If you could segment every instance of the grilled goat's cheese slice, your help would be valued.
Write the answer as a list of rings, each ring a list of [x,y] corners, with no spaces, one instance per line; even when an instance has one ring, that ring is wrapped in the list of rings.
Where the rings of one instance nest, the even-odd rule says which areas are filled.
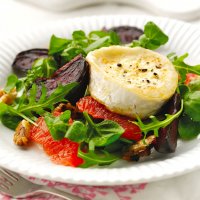
[[[107,107],[110,111],[135,118],[137,114],[140,118],[145,118],[156,113],[161,107],[174,93],[178,84],[178,75],[172,63],[164,56],[150,50],[139,47],[132,48],[120,46],[112,46],[108,47],[104,47],[89,53],[86,58],[90,66],[90,76],[89,91],[92,97]]]

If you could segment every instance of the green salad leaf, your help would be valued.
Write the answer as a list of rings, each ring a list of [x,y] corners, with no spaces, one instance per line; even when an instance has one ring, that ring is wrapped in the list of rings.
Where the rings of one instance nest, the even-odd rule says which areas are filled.
[[[81,53],[84,57],[85,56],[91,51],[99,48],[108,46],[112,45],[116,45],[120,44],[120,41],[118,35],[114,32],[97,31],[93,31],[86,35],[84,31],[79,30],[72,32],[72,39],[70,39],[60,38],[53,35],[51,38],[49,48],[49,55],[54,55],[52,56],[60,55],[62,59],[66,62],[69,61]]]
[[[41,115],[42,115],[48,111],[45,110],[49,109],[51,110],[53,109],[55,104],[64,101],[66,101],[64,97],[76,87],[78,86],[78,83],[74,82],[64,86],[61,85],[56,88],[52,94],[48,97],[47,98],[46,92],[47,94],[47,90],[43,85],[41,93],[42,91],[42,93],[39,99],[37,101],[37,88],[36,84],[33,84],[32,88],[30,89],[30,93],[28,97],[25,92],[20,99],[19,103],[16,105],[7,105],[2,102],[0,104],[0,116],[2,116],[6,113],[19,116],[25,119],[31,123],[36,125],[33,120],[34,118],[35,120],[34,113]]]
[[[90,151],[86,153],[84,152],[79,148],[78,153],[78,157],[82,158],[84,161],[84,163],[79,167],[85,168],[96,165],[108,165],[120,159],[116,156],[105,151],[96,152],[94,151]]]
[[[200,132],[200,102],[200,83],[199,78],[197,78],[193,80],[187,85],[188,86],[181,84],[179,86],[180,93],[184,103],[184,107],[182,115],[180,118],[179,122],[178,131],[181,138],[185,140],[193,139],[193,138],[197,137]]]
[[[196,91],[200,90],[200,77],[195,77],[188,85],[188,87],[190,90],[191,91]]]
[[[49,55],[52,55],[56,53],[62,52],[67,46],[67,45],[72,41],[64,38],[55,37],[57,36],[53,35],[52,36],[50,40],[49,49]]]
[[[177,71],[179,72],[181,79],[179,82],[182,83],[186,80],[186,74],[189,73],[193,73],[199,75],[200,75],[200,65],[195,65],[193,66],[186,63],[185,60],[189,55],[190,54],[186,53],[183,55],[179,57],[174,53],[169,53],[167,57],[171,60]]]
[[[200,121],[197,122],[192,120],[189,116],[185,115],[184,115],[180,118],[179,123],[178,130],[179,134],[182,139],[187,140],[193,139],[198,136],[198,135],[200,132]]]
[[[45,115],[44,119],[48,128],[48,129],[54,140],[60,140],[64,138],[65,133],[67,129],[67,122],[69,121],[71,114],[72,113],[68,110],[67,110],[59,116],[58,117],[54,117],[51,113],[45,113]]]
[[[72,141],[77,142],[79,143],[84,141],[87,137],[87,127],[83,122],[79,121],[74,121],[72,125],[70,126],[69,127],[65,135],[65,137],[71,140]]]
[[[185,113],[192,118],[193,121],[200,121],[200,91],[194,91],[190,92],[185,95],[184,102],[184,113]]]
[[[134,40],[131,45],[131,47],[136,47],[138,46],[149,49],[154,50],[158,48],[162,45],[163,45],[168,42],[168,37],[155,23],[150,21],[151,22],[147,22],[144,27],[144,34],[140,36],[139,40]]]
[[[33,84],[32,88],[30,90],[30,95],[28,99],[28,102],[24,102],[23,104],[18,107],[18,112],[25,113],[31,116],[31,113],[34,112],[38,113],[40,115],[44,113],[45,111],[45,109],[50,108],[48,109],[52,110],[54,105],[57,103],[64,101],[66,101],[64,97],[73,89],[78,86],[78,83],[74,82],[66,85],[65,86],[59,85],[49,97],[47,97],[46,92],[47,94],[47,90],[43,85],[42,89],[42,93],[39,100],[37,102],[37,88],[36,84]]]
[[[16,85],[18,82],[19,81],[17,76],[14,74],[12,74],[8,76],[6,86],[4,87],[4,91],[7,93],[9,93],[12,89],[16,87]]]
[[[170,123],[180,116],[183,110],[183,99],[181,102],[181,107],[179,111],[173,115],[167,114],[165,114],[165,118],[164,120],[160,120],[155,117],[157,116],[151,116],[148,118],[152,121],[147,123],[142,122],[142,121],[138,116],[137,118],[137,122],[131,122],[133,123],[140,127],[141,131],[143,132],[145,136],[144,138],[145,138],[148,132],[153,131],[156,137],[158,137],[158,132],[160,128],[163,128],[170,124]]]
[[[107,145],[112,143],[119,139],[119,138],[122,134],[124,131],[124,129],[117,123],[113,121],[109,120],[105,120],[99,123],[94,123],[90,117],[89,117],[88,113],[84,112],[83,113],[85,120],[86,118],[88,129],[88,136],[85,140],[89,143],[91,143],[95,146],[101,147],[102,146],[107,146]]]
[[[64,137],[70,139],[71,141],[78,142],[85,142],[91,145],[92,143],[93,147],[93,148],[98,147],[106,146],[114,142],[119,139],[119,138],[124,131],[124,129],[118,124],[117,123],[110,120],[105,120],[99,123],[94,123],[87,113],[85,111],[83,114],[86,121],[84,124],[82,121],[76,120],[71,124],[70,125],[68,124],[69,116],[65,116],[65,115],[67,111],[66,111],[60,116],[55,117],[50,114],[46,115],[45,117],[45,121],[51,134],[54,139],[58,140],[64,138]],[[57,123],[59,127],[61,128],[57,128]]]
[[[38,78],[43,78],[43,77],[47,78],[51,77],[54,72],[55,72],[58,67],[57,64],[53,58],[54,57],[50,57],[46,58],[41,58],[36,60],[33,65],[31,69],[29,71],[28,69],[27,75],[24,80],[25,84],[27,88],[32,85],[34,81]]]
[[[14,74],[12,74],[8,76],[6,84],[3,90],[7,93],[10,93],[12,89],[16,88],[16,90],[19,94],[18,93],[18,97],[20,93],[23,93],[24,89],[24,79],[20,80],[22,79],[18,79],[18,77]]]
[[[10,129],[15,130],[18,125],[22,119],[23,118],[19,116],[11,113],[4,113],[0,118],[3,125]]]

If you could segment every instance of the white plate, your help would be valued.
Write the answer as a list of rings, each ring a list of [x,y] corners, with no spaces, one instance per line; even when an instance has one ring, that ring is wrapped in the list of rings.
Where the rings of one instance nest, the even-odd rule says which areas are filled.
[[[130,163],[122,161],[116,163],[111,166],[100,168],[91,168],[85,169],[68,167],[56,165],[52,163],[42,150],[35,146],[25,150],[19,148],[13,144],[12,139],[13,131],[10,130],[0,125],[0,165],[7,168],[23,174],[47,179],[70,183],[90,185],[118,185],[153,181],[179,175],[190,171],[200,167],[200,161],[199,157],[200,151],[200,140],[196,139],[188,142],[183,142],[179,141],[176,153],[164,156],[157,154],[153,154],[151,159],[136,163]],[[53,23],[41,28],[36,28],[29,32],[19,36],[8,39],[3,38],[4,41],[0,43],[0,85],[2,86],[5,81],[8,74],[11,73],[11,64],[15,55],[19,52],[30,48],[41,47],[48,47],[49,38],[53,33],[59,36],[65,36],[69,37],[73,30],[81,29],[87,32],[104,27],[110,27],[120,25],[133,25],[142,28],[147,21],[152,20],[160,26],[170,38],[168,44],[158,50],[164,54],[171,52],[176,52],[180,55],[186,52],[190,53],[190,63],[200,63],[200,31],[188,24],[179,21],[171,20],[164,18],[155,18],[147,16],[121,16],[103,16],[85,17],[73,19],[69,19],[61,22]]]

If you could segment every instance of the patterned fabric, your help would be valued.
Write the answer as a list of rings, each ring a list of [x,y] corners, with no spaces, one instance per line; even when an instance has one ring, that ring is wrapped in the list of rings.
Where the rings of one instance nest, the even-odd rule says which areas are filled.
[[[66,191],[67,192],[78,196],[81,197],[86,200],[108,200],[112,199],[119,200],[130,200],[134,199],[134,194],[144,189],[146,185],[145,183],[141,184],[134,185],[114,186],[90,186],[78,185],[63,183],[52,181],[42,179],[38,179],[33,177],[28,177],[29,180],[35,183],[48,186],[51,187],[59,188]],[[61,200],[61,198],[56,197],[52,195],[42,194],[38,196],[26,198],[26,200]],[[14,199],[4,195],[0,195],[0,200],[12,200]]]

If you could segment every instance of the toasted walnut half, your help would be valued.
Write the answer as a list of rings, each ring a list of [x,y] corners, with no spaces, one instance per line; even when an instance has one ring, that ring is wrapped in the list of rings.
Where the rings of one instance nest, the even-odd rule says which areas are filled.
[[[6,94],[4,90],[2,89],[0,89],[0,97],[1,97],[5,94]]]
[[[139,141],[135,144],[130,146],[127,152],[125,152],[124,156],[123,154],[123,159],[128,161],[135,160],[137,161],[141,157],[150,155],[151,151],[151,149],[153,146],[152,144],[155,140],[155,136],[153,135],[150,136],[148,136],[145,140],[141,140]]]
[[[64,112],[66,110],[70,110],[71,112],[71,117],[74,119],[79,118],[80,113],[77,107],[73,106],[72,104],[68,102],[69,103],[63,104],[65,103],[61,103],[54,109],[53,113],[60,112]]]
[[[16,88],[14,88],[8,93],[7,94],[4,90],[0,90],[0,102],[2,102],[9,105],[12,104],[15,99],[17,95]]]
[[[25,120],[22,120],[17,127],[15,132],[13,140],[16,145],[20,146],[24,146],[28,144],[29,140],[30,132],[30,128],[31,126],[29,122]]]

